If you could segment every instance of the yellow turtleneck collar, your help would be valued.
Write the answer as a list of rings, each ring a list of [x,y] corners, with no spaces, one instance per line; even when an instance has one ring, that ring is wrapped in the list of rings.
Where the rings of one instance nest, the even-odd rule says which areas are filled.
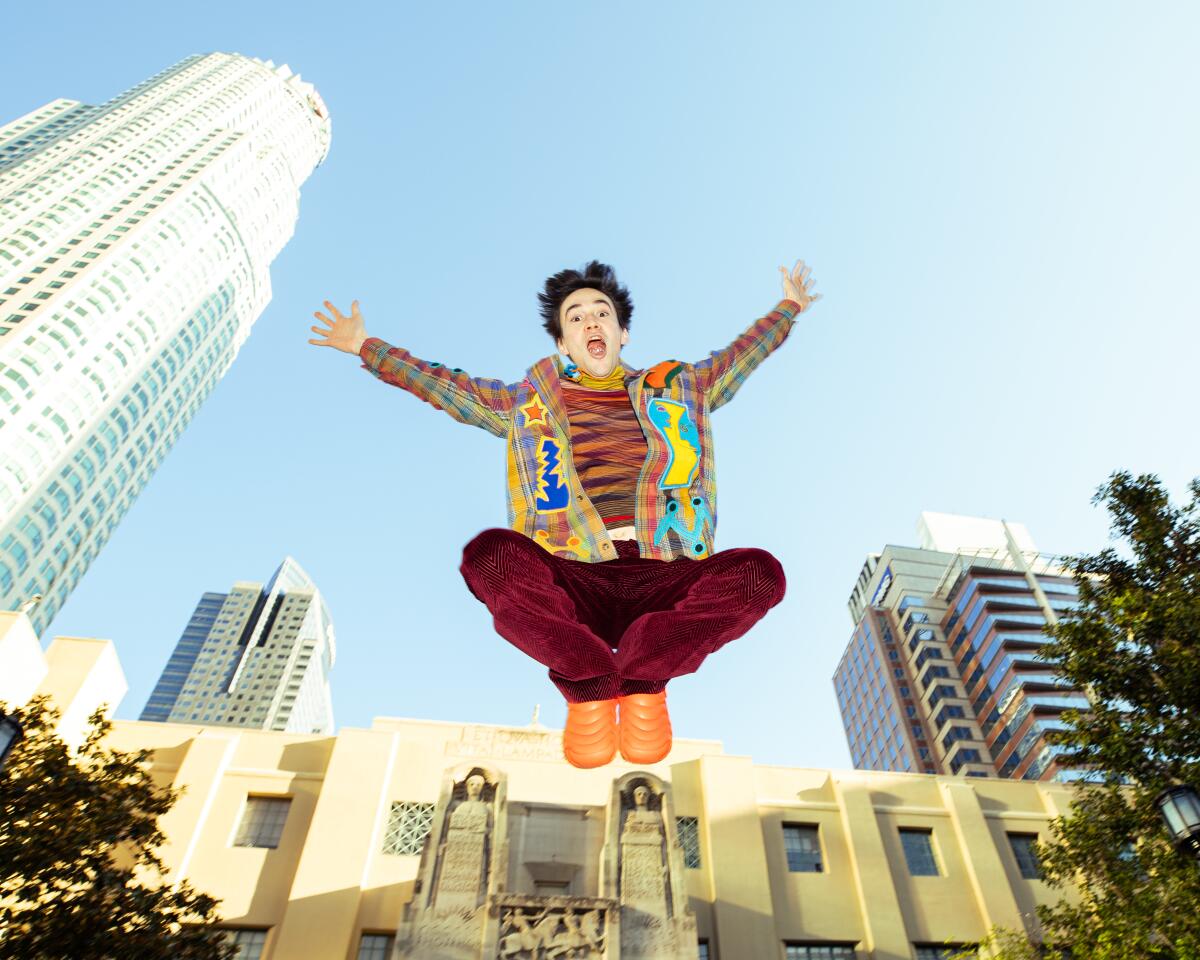
[[[619,363],[614,370],[607,376],[603,378],[593,377],[584,370],[572,364],[565,372],[567,376],[582,386],[596,390],[615,390],[624,388],[625,371]]]

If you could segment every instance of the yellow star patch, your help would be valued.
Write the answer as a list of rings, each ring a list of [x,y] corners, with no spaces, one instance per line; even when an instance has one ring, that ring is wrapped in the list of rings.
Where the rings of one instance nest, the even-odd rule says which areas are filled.
[[[520,411],[524,416],[523,426],[529,426],[532,422],[546,423],[547,411],[540,401],[538,396],[534,393],[529,402],[519,408]]]

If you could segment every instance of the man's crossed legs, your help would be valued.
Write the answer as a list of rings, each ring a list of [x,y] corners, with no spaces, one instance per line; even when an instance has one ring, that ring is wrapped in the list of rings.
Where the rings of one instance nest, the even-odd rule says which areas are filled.
[[[781,564],[768,552],[753,548],[729,549],[702,560],[660,561],[640,558],[634,541],[617,541],[618,560],[590,563],[557,558],[523,535],[509,529],[489,529],[465,546],[461,571],[470,591],[490,609],[498,634],[549,669],[550,677],[569,703],[563,753],[575,766],[598,766],[610,761],[618,746],[626,760],[636,763],[655,763],[669,752],[672,736],[664,697],[668,679],[695,671],[709,654],[742,635],[783,597],[786,583]],[[615,722],[618,703],[621,711],[619,733]]]

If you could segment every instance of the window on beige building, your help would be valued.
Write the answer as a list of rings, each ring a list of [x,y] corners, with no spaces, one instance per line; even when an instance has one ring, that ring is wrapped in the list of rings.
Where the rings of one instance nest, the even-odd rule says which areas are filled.
[[[785,943],[785,960],[856,960],[857,955],[854,946],[849,944],[811,943],[806,944],[798,943]]]
[[[1035,848],[1037,834],[1013,833],[1008,833],[1007,837],[1021,876],[1027,879],[1041,879],[1041,871]]]
[[[793,824],[784,823],[782,827],[788,867],[789,872],[809,872],[820,873],[824,871],[819,840],[819,828],[815,825]]]
[[[266,942],[268,929],[239,929],[226,931],[229,942],[237,946],[236,960],[261,960]]]
[[[914,944],[916,960],[956,960],[966,952],[976,949],[973,944],[956,944],[944,943],[946,944],[928,945]]]
[[[393,936],[385,934],[376,934],[364,933],[361,938],[356,960],[390,960],[394,942]]]
[[[899,833],[902,846],[910,874],[914,876],[938,876],[940,873],[933,849],[932,830],[926,829],[901,828]]]
[[[249,796],[247,800],[241,823],[234,844],[236,846],[274,848],[278,846],[291,801],[285,797],[261,797]]]
[[[698,818],[681,816],[676,818],[678,841],[683,852],[684,867],[692,869],[697,869],[701,867],[700,851],[698,829]]]

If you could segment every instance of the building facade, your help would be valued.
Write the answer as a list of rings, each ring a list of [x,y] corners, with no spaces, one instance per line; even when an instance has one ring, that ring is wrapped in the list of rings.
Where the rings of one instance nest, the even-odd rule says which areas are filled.
[[[921,547],[889,546],[866,561],[848,603],[855,630],[834,675],[834,684],[855,768],[1033,780],[1072,779],[1079,773],[1056,762],[1057,749],[1046,741],[1046,732],[1062,725],[1063,710],[1088,708],[1086,695],[1067,686],[1035,658],[1046,628],[1077,601],[1073,577],[1052,557],[1040,554],[1022,524],[924,512],[918,527]]]
[[[269,266],[293,233],[301,185],[327,154],[330,119],[317,91],[288,68],[235,55],[215,54],[188,58],[99,107],[60,99],[0,128],[0,609],[14,609],[40,595],[31,617],[38,631],[46,627],[173,443],[230,364],[271,295]]]
[[[1031,845],[1070,804],[1070,784],[767,766],[724,753],[720,743],[679,738],[665,761],[643,769],[620,762],[584,771],[561,760],[561,733],[535,724],[515,727],[381,718],[368,729],[346,729],[334,737],[170,723],[116,721],[110,736],[114,747],[151,749],[155,777],[185,792],[162,822],[168,841],[161,854],[172,874],[221,899],[220,912],[244,960],[501,960],[681,958],[736,960],[937,960],[982,939],[995,924],[1020,930],[1054,894],[1040,879]],[[73,717],[121,695],[110,642],[56,638],[41,665],[33,631],[21,614],[1,614],[0,663],[23,667],[0,671],[0,699],[49,691]]]
[[[318,588],[294,559],[287,557],[267,584],[237,581],[228,593],[204,593],[139,718],[146,721],[223,725],[289,732],[331,734],[334,724],[329,678],[336,656],[335,637],[331,615]]]

